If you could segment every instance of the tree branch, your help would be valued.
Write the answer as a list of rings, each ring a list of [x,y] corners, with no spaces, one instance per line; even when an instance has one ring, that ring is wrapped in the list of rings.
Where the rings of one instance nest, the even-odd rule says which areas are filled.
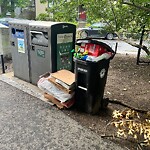
[[[112,13],[113,14],[116,26],[114,27],[116,27],[116,31],[117,31],[118,23],[117,24],[117,19],[115,18],[117,18],[115,13],[114,10],[113,6],[111,1],[110,1]]]
[[[145,45],[141,45],[134,43],[132,43],[124,39],[121,40],[124,41],[129,44],[135,47],[143,49],[146,53],[148,55],[150,55],[150,51],[149,50]]]
[[[146,7],[137,5],[129,2],[126,2],[122,1],[122,4],[127,4],[127,5],[135,7],[142,10],[150,12],[150,9]]]
[[[118,38],[118,39],[127,43],[130,44],[130,45],[135,47],[140,48],[145,51],[147,55],[150,55],[150,51],[145,45],[141,45],[134,43],[130,42],[127,40],[120,37],[118,33],[117,32]]]
[[[101,138],[113,138],[114,140],[114,138],[127,141],[133,143],[138,145],[136,146],[140,149],[138,150],[143,150],[143,147],[141,145],[142,142],[138,142],[132,139],[125,138],[119,137],[116,135],[101,135]],[[127,147],[126,146],[126,148],[127,148]]]
[[[131,109],[141,113],[144,113],[145,114],[149,112],[150,111],[138,109],[123,103],[121,101],[111,100],[109,99],[108,103],[109,101],[109,103],[118,104]]]

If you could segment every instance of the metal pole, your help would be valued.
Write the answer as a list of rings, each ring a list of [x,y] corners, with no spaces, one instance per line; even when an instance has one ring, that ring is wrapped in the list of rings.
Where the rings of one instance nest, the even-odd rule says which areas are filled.
[[[1,59],[2,67],[2,73],[5,73],[4,60],[3,55],[1,55]]]
[[[115,55],[117,53],[118,43],[119,42],[116,42],[115,49]]]

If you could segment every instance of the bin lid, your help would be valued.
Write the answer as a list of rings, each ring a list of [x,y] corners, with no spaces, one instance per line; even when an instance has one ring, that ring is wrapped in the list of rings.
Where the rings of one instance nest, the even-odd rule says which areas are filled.
[[[29,25],[29,23],[34,22],[34,20],[20,19],[15,19],[17,20],[9,21],[9,24],[24,25]]]
[[[37,26],[46,27],[50,27],[57,24],[63,24],[61,25],[66,24],[71,24],[71,23],[62,22],[58,22],[46,21],[35,21],[28,24],[31,26]],[[72,24],[72,25],[73,25],[74,24]]]
[[[0,28],[9,28],[9,27],[4,25],[0,23]]]
[[[115,53],[113,49],[108,45],[107,44],[100,41],[95,40],[91,39],[77,39],[76,44],[77,45],[81,46],[82,43],[90,43],[100,45],[107,49],[108,53],[109,52]]]

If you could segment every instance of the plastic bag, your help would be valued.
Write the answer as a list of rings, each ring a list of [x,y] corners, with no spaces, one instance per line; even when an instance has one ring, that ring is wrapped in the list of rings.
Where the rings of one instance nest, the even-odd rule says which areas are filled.
[[[56,98],[57,99],[61,102],[65,102],[70,99],[74,96],[75,92],[74,92],[70,94],[68,94],[57,88],[54,84],[47,80],[49,79],[47,78],[42,77],[38,82],[37,84],[40,89]]]

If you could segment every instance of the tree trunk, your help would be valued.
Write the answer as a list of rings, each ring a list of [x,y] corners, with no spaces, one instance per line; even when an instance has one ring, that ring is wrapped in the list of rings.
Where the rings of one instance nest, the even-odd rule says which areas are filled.
[[[1,4],[1,8],[2,16],[5,17],[8,9],[8,2],[9,4],[8,0],[7,0],[3,1],[3,3]]]
[[[15,17],[15,11],[14,13],[15,9],[15,5],[14,0],[11,0],[11,17]]]

